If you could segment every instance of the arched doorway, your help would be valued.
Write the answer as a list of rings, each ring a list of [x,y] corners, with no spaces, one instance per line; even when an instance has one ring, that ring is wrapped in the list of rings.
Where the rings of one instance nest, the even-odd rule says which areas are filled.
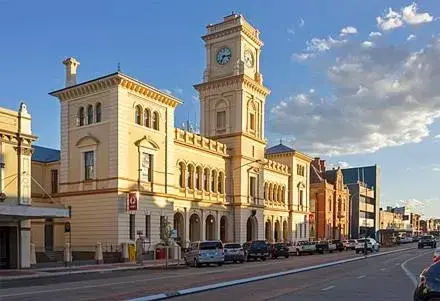
[[[258,236],[257,230],[258,228],[258,224],[257,220],[255,216],[252,216],[248,218],[247,223],[247,236],[246,240],[249,241],[256,240]]]
[[[194,213],[193,213],[190,218],[189,237],[191,242],[200,240],[201,239],[200,234],[200,219],[198,215]]]
[[[222,242],[226,242],[226,236],[227,230],[226,226],[227,224],[227,220],[226,216],[222,216],[220,222],[220,239]]]
[[[184,218],[182,214],[183,213],[177,212],[174,214],[174,218],[173,227],[176,231],[177,233],[177,241],[178,241],[182,242],[184,238]]]
[[[279,242],[281,239],[281,226],[279,221],[277,220],[275,223],[275,227],[274,236],[275,242]]]
[[[270,220],[267,220],[265,224],[265,239],[268,241],[273,241],[272,232],[272,225]]]
[[[283,224],[283,239],[285,242],[288,241],[288,225],[287,221],[284,221]]]
[[[206,239],[207,240],[214,240],[215,238],[215,219],[213,215],[208,215],[206,219],[205,231]]]

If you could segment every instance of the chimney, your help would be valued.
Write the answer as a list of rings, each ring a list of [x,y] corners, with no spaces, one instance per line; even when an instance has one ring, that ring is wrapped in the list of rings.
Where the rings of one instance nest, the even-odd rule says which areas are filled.
[[[325,164],[325,160],[320,160],[320,169],[322,173],[325,173],[326,169]]]
[[[320,159],[319,157],[315,157],[311,164],[320,172],[321,172]]]
[[[68,87],[73,86],[77,84],[76,77],[77,69],[80,64],[80,62],[75,59],[76,58],[70,57],[63,61],[63,63],[66,67],[66,72],[65,87]]]

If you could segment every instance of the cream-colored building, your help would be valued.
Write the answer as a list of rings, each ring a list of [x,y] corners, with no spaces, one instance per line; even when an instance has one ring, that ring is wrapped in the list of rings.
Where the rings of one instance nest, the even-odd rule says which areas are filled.
[[[60,160],[45,168],[59,169],[59,188],[55,196],[64,204],[71,207],[71,235],[73,252],[90,251],[97,242],[114,245],[135,240],[141,232],[152,245],[159,243],[166,224],[170,223],[177,233],[177,240],[184,244],[194,240],[211,239],[239,242],[260,239],[273,241],[309,239],[309,174],[311,158],[282,144],[267,149],[264,126],[266,97],[271,93],[263,84],[263,78],[260,72],[260,55],[263,44],[259,37],[259,31],[253,27],[240,15],[233,14],[224,18],[223,22],[207,26],[207,33],[202,38],[205,42],[207,64],[202,82],[194,86],[200,95],[201,135],[179,129],[174,127],[175,110],[182,100],[120,72],[114,73],[77,84],[76,75],[79,62],[72,57],[64,61],[66,68],[66,88],[49,93],[58,98],[61,106],[61,145]],[[46,179],[50,173],[46,170]]]
[[[31,254],[31,220],[38,219],[67,217],[68,211],[58,204],[45,206],[31,199],[31,187],[35,181],[33,177],[33,169],[31,163],[31,155],[33,151],[32,143],[38,138],[33,135],[31,128],[31,116],[27,110],[26,105],[21,104],[18,112],[6,109],[0,107],[0,268],[28,268],[32,265]]]

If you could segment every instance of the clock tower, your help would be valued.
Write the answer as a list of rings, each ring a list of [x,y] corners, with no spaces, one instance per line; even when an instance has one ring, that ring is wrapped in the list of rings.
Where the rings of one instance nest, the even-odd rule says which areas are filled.
[[[222,23],[207,25],[207,34],[201,37],[205,41],[206,55],[206,68],[203,75],[203,82],[194,86],[200,95],[200,110],[201,135],[216,140],[227,145],[230,157],[230,163],[227,167],[228,176],[227,193],[230,202],[234,209],[235,234],[233,238],[237,241],[245,241],[264,237],[263,228],[263,209],[264,204],[263,193],[263,176],[264,154],[266,143],[264,132],[264,111],[266,97],[270,92],[263,84],[263,80],[260,70],[259,58],[263,44],[259,37],[259,31],[247,22],[242,15],[234,14],[225,17]],[[252,223],[256,229],[246,232],[247,223],[250,216],[254,219]],[[240,237],[248,232],[248,237]]]

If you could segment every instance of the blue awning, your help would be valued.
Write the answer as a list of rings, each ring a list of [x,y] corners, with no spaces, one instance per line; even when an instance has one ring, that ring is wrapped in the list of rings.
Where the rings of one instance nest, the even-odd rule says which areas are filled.
[[[69,213],[68,209],[64,208],[55,208],[41,207],[37,207],[18,205],[0,205],[0,216],[18,217],[29,218],[29,219],[36,218],[62,218],[69,217]]]

